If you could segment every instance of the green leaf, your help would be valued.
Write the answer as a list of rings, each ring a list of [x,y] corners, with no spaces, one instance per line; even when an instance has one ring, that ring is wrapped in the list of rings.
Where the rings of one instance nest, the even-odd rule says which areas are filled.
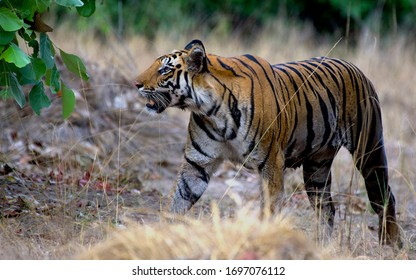
[[[30,63],[30,59],[28,55],[21,50],[16,44],[12,43],[10,43],[9,47],[0,55],[0,59],[4,59],[7,62],[15,64],[18,68],[21,68],[25,66]]]
[[[30,21],[33,21],[33,17],[35,13],[36,12],[41,13],[40,14],[44,12],[51,6],[52,0],[12,0],[11,3],[12,7],[19,11],[19,16]]]
[[[22,88],[15,76],[11,73],[6,73],[5,77],[4,77],[6,86],[7,96],[11,96],[14,98],[21,108],[25,105],[26,99],[25,101],[25,96],[22,90]]]
[[[36,7],[35,10],[40,14],[44,12],[51,6],[52,0],[25,0],[25,2],[33,3],[32,6]]]
[[[40,56],[43,60],[44,61],[47,68],[47,69],[51,69],[55,64],[54,57],[54,52],[52,43],[46,33],[40,33]]]
[[[80,7],[84,5],[83,1],[79,0],[55,0],[55,2],[59,5],[69,7]]]
[[[7,90],[6,89],[2,89],[1,91],[0,89],[0,98],[5,99],[9,97],[8,94]]]
[[[95,12],[96,8],[95,0],[83,0],[84,4],[82,7],[77,7],[77,10],[78,14],[84,17],[88,17],[92,15]]]
[[[46,71],[46,66],[43,60],[38,58],[33,58],[32,61],[31,65],[36,77],[36,80],[39,80],[45,75]]]
[[[50,106],[51,102],[49,98],[45,93],[44,86],[42,82],[38,82],[37,84],[33,86],[29,94],[29,102],[32,108],[38,116],[39,114],[40,116],[41,110],[42,108],[46,108]]]
[[[9,80],[8,82],[9,76],[10,71],[8,65],[10,65],[3,60],[0,60],[0,86],[5,86],[9,85]],[[1,45],[0,47],[0,54],[1,52]]]
[[[15,34],[15,32],[5,31],[1,26],[0,29],[0,45],[6,45],[11,42],[14,38]]]
[[[63,118],[65,119],[69,117],[74,110],[75,106],[75,97],[74,93],[71,89],[66,87],[66,86],[62,81],[62,110]]]
[[[82,79],[88,81],[89,77],[86,71],[86,68],[82,61],[78,56],[64,52],[62,49],[58,49],[60,50],[60,54],[64,63],[69,71],[75,74]]]
[[[4,7],[0,7],[0,26],[6,31],[16,31],[22,28],[23,26],[23,20],[22,20],[15,14],[9,9]]]
[[[34,82],[39,81],[44,75],[46,71],[46,66],[43,60],[38,58],[31,58],[31,63],[20,69],[21,74],[27,79],[31,80]]]
[[[29,41],[28,40],[28,44],[33,50],[33,52],[32,57],[36,57],[37,58],[39,54],[39,44],[37,40],[33,39]]]
[[[60,80],[60,74],[56,67],[56,65],[53,65],[55,66],[51,69],[47,70],[47,72],[45,78],[45,84],[49,86],[52,93],[55,94],[59,91],[61,87]]]

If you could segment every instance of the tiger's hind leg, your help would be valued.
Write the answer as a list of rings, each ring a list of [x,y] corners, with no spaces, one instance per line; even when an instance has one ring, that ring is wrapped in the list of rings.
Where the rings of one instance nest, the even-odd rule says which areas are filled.
[[[381,244],[385,244],[402,247],[402,243],[400,237],[399,228],[396,220],[395,205],[395,199],[391,189],[388,183],[388,175],[387,160],[382,140],[380,145],[370,149],[366,148],[366,152],[358,152],[356,155],[356,167],[361,173],[364,179],[367,192],[371,206],[378,215],[379,219],[379,227],[378,231],[379,241]]]
[[[303,168],[303,173],[305,188],[310,202],[313,208],[315,209],[317,217],[320,222],[317,228],[317,235],[318,239],[327,240],[329,239],[332,233],[335,214],[335,207],[334,207],[331,195],[331,166],[337,150],[327,150],[323,157],[315,156],[313,159],[309,158],[304,161]]]

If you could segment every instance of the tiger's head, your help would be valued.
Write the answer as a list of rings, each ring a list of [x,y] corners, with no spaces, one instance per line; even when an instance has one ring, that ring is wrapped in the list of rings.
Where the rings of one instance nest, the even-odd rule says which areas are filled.
[[[135,84],[142,96],[147,99],[146,107],[151,112],[161,113],[168,107],[177,107],[181,109],[188,109],[192,111],[197,111],[206,103],[211,95],[207,89],[210,86],[204,86],[204,75],[208,74],[207,56],[202,42],[198,40],[193,40],[183,50],[177,51],[161,56],[146,70],[136,78]]]

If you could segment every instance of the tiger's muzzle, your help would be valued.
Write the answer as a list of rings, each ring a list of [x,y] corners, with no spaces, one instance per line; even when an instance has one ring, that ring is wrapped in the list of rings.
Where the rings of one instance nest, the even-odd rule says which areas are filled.
[[[136,87],[137,87],[139,92],[143,97],[147,99],[147,103],[145,105],[148,109],[157,113],[162,113],[170,104],[172,99],[170,94],[168,90],[156,90],[152,88],[150,89],[146,89],[143,84],[136,83]]]

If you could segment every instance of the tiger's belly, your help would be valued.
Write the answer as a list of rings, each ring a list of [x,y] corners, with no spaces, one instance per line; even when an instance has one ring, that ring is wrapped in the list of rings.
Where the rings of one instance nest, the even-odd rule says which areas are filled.
[[[305,128],[296,128],[291,138],[285,147],[285,167],[290,168],[296,168],[301,166],[305,160],[309,158],[320,157],[324,158],[323,155],[327,153],[332,153],[336,147],[340,145],[339,134],[336,122],[332,125],[315,125],[313,130],[308,130]]]
[[[333,143],[336,142],[336,127],[332,127],[329,132],[324,129],[316,129],[313,139],[310,137],[305,137],[302,128],[298,128],[294,133],[293,139],[284,147],[285,161],[285,168],[297,168],[301,166],[306,158],[323,153],[327,150],[334,148]],[[221,149],[221,157],[234,163],[235,164],[242,165],[246,168],[252,170],[257,170],[259,166],[264,160],[269,148],[258,145],[254,149],[250,151],[249,143],[241,139],[234,139],[236,140],[226,142]]]
[[[223,152],[224,159],[228,160],[235,164],[239,165],[243,165],[247,169],[253,170],[257,169],[259,163],[261,159],[257,150],[249,151],[249,144],[244,141],[240,141],[236,139],[225,144],[224,149],[224,154]]]

